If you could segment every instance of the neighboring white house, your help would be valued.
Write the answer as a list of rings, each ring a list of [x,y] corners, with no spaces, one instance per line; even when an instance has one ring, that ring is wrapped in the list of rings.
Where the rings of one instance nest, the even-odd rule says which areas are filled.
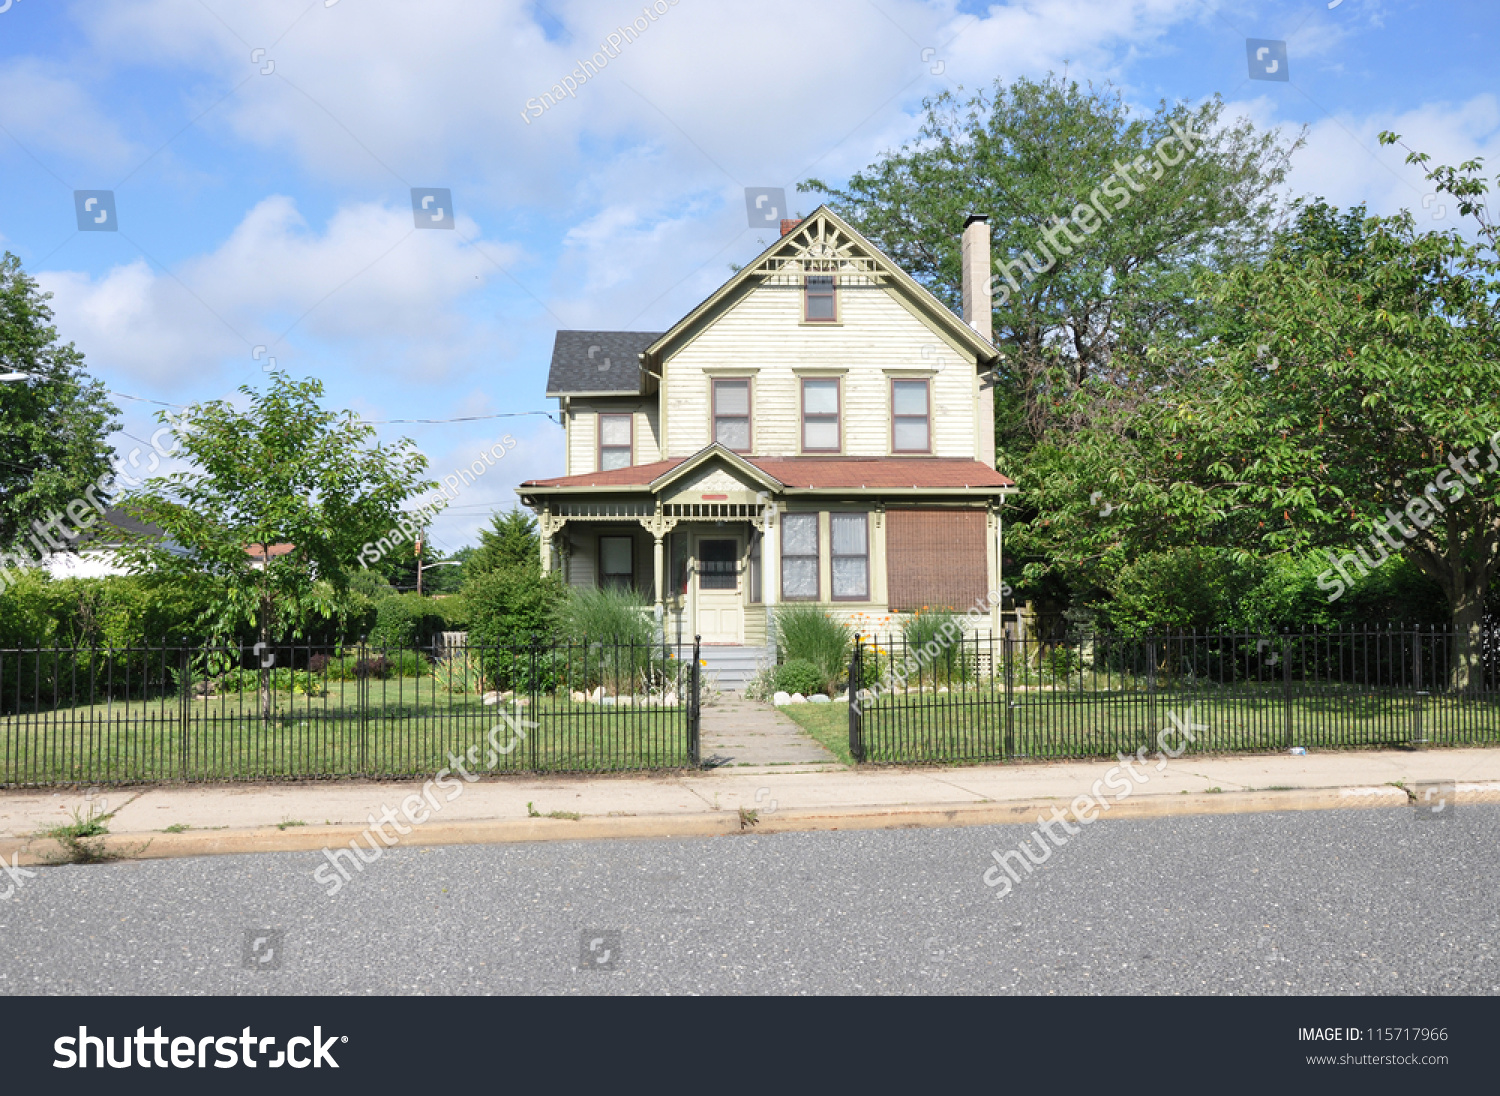
[[[41,560],[41,565],[53,579],[96,578],[128,574],[129,570],[120,558],[119,549],[128,534],[137,536],[164,537],[166,533],[158,527],[140,521],[118,508],[110,507],[90,529],[79,536],[71,543],[69,550],[50,553]],[[184,556],[187,551],[169,542],[164,546],[175,555]]]
[[[546,393],[559,400],[567,437],[564,475],[525,482],[517,491],[539,517],[544,569],[561,569],[570,585],[626,585],[649,596],[669,638],[762,649],[776,603],[815,603],[866,631],[894,631],[901,614],[927,607],[967,608],[1001,588],[1002,506],[1015,484],[995,469],[992,373],[999,356],[990,341],[989,228],[983,217],[971,217],[963,234],[964,317],[960,318],[825,205],[803,220],[783,222],[781,238],[665,333],[558,331]],[[999,631],[998,604],[987,621]]]

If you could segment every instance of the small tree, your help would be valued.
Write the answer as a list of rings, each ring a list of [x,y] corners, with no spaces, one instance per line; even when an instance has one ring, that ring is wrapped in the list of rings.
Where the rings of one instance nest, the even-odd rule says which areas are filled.
[[[364,545],[379,539],[398,523],[404,501],[437,485],[421,478],[427,462],[410,441],[369,445],[376,430],[353,414],[322,409],[323,385],[315,379],[295,381],[278,371],[264,393],[243,387],[250,406],[242,412],[223,400],[193,406],[174,421],[188,470],[149,480],[121,503],[128,511],[166,531],[165,539],[136,539],[126,549],[133,569],[198,583],[205,574],[217,580],[205,623],[224,637],[249,624],[266,646],[284,632],[299,638],[311,615],[337,613]],[[262,716],[270,718],[269,669],[261,674]]]
[[[46,294],[22,271],[19,258],[7,252],[0,259],[0,373],[27,373],[25,381],[0,382],[0,548],[10,547],[32,531],[32,522],[51,523],[72,501],[87,498],[89,489],[110,471],[109,434],[119,425],[112,420],[119,410],[109,402],[104,386],[83,372],[83,356],[71,344],[59,345]],[[46,535],[55,541],[62,530],[54,524]],[[92,526],[97,514],[86,510],[83,521]]]
[[[540,568],[539,543],[535,518],[518,507],[507,512],[494,515],[490,528],[481,531],[479,545],[465,563],[465,576],[476,576],[508,567],[519,566],[533,571]]]

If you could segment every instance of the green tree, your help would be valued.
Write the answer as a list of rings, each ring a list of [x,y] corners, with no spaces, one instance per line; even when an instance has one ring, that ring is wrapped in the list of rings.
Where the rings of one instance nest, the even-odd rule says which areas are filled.
[[[1319,584],[1331,599],[1393,555],[1404,555],[1443,590],[1456,634],[1449,685],[1463,689],[1476,683],[1484,605],[1500,549],[1500,274],[1493,233],[1483,221],[1474,244],[1457,231],[1419,233],[1409,213],[1380,218],[1337,211],[1318,201],[1303,208],[1296,224],[1266,262],[1202,280],[1201,293],[1214,318],[1202,337],[1154,347],[1151,366],[1160,394],[1150,405],[1039,457],[1034,473],[1048,524],[1030,533],[1053,558],[1111,568],[1140,551],[1190,544],[1217,544],[1262,554],[1334,549]],[[1478,166],[1473,162],[1450,175],[1433,171],[1438,186],[1473,192]],[[1106,519],[1086,500],[1090,484],[1101,484],[1120,507]]]
[[[54,521],[73,500],[86,499],[89,487],[109,474],[111,450],[107,438],[118,426],[113,417],[118,414],[101,382],[87,378],[81,353],[70,344],[59,345],[48,301],[52,294],[40,292],[15,255],[8,252],[0,259],[0,373],[27,373],[27,380],[0,382],[0,546],[12,546],[33,530],[33,523]]]
[[[518,507],[506,512],[494,514],[490,528],[481,531],[479,544],[463,568],[466,576],[476,576],[505,568],[517,566],[540,570],[539,540],[535,518]]]
[[[1224,125],[1218,98],[1197,106],[1160,104],[1150,117],[1133,117],[1117,92],[1050,77],[1041,83],[1024,78],[961,102],[949,92],[927,103],[919,138],[854,176],[843,190],[809,178],[800,188],[831,194],[833,207],[956,311],[961,304],[960,232],[968,213],[986,213],[993,219],[995,270],[1008,269],[1020,290],[999,284],[993,317],[996,346],[1003,352],[995,383],[997,444],[1001,470],[1013,471],[1024,454],[1051,428],[1070,425],[1068,400],[1079,387],[1099,377],[1130,394],[1137,392],[1128,364],[1160,332],[1194,328],[1201,312],[1192,285],[1194,271],[1224,266],[1262,252],[1269,242],[1277,191],[1300,137],[1287,144],[1245,122]],[[1078,243],[1076,229],[1062,236],[1057,226],[1112,182],[1129,200],[1100,198],[1113,213]],[[1168,157],[1180,153],[1184,134],[1194,148],[1170,168],[1155,160],[1162,141]],[[1037,272],[1024,283],[1017,272]]]
[[[264,393],[243,387],[249,406],[243,412],[224,400],[192,406],[177,419],[177,432],[189,469],[149,480],[121,502],[129,512],[164,529],[167,541],[138,539],[126,547],[133,569],[214,587],[208,623],[218,634],[228,635],[249,624],[266,645],[286,634],[298,638],[310,620],[336,612],[364,547],[396,526],[404,501],[436,484],[421,478],[428,462],[406,438],[393,445],[369,444],[376,431],[353,414],[322,409],[323,384],[314,379],[295,381],[278,371]],[[269,671],[262,673],[262,710],[270,714]],[[260,546],[272,546],[269,559]]]

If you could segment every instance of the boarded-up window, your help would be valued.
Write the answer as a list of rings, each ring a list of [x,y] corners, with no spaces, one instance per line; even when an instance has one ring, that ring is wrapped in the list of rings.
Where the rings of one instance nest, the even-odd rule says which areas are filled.
[[[925,607],[946,607],[961,612],[988,595],[985,511],[975,510],[892,510],[886,513],[886,548],[889,601],[892,611],[913,611]]]

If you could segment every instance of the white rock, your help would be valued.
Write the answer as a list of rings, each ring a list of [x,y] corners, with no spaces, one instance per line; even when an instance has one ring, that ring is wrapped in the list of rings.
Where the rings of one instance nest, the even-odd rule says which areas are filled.
[[[675,692],[668,692],[662,699],[662,704],[668,706],[677,706],[679,703],[679,698]]]
[[[950,690],[946,687],[939,687],[937,690],[937,695],[948,694]]]
[[[791,703],[792,699],[791,695],[784,691],[776,691],[773,698],[773,703],[778,706],[782,706]]]
[[[615,706],[617,702],[615,697],[611,696],[603,696],[598,702],[603,706]]]
[[[834,698],[834,702],[847,702],[849,699],[849,694],[845,691]]]
[[[483,705],[494,705],[499,703],[501,699],[501,693],[494,691],[484,693],[483,700]]]
[[[514,706],[521,708],[529,707],[530,699],[525,697],[518,698],[513,701]]]
[[[588,699],[592,702],[597,703],[601,702],[604,695],[604,691],[602,686],[599,686],[590,694]]]
[[[588,699],[587,694],[581,691],[575,690],[570,693],[570,700],[574,703],[585,703]]]
[[[808,702],[813,703],[830,703],[830,698],[825,694],[819,693],[807,698]]]
[[[635,705],[635,698],[630,695],[617,697],[617,706],[628,707]]]
[[[789,702],[794,704],[807,702],[807,698],[799,692],[791,695]]]

